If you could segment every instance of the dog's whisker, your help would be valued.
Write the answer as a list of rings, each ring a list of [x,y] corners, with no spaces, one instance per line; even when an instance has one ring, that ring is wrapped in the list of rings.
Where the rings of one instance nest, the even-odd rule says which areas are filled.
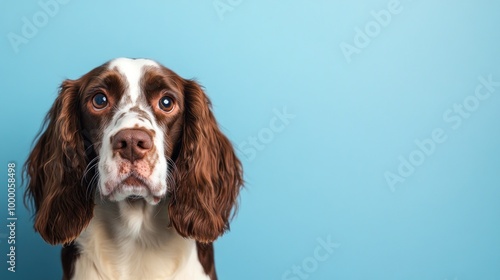
[[[99,174],[97,173],[95,173],[93,177],[91,179],[90,183],[88,185],[86,192],[86,197],[90,199],[93,195],[93,190],[98,187],[96,186],[99,178]],[[95,182],[95,186],[94,184]]]

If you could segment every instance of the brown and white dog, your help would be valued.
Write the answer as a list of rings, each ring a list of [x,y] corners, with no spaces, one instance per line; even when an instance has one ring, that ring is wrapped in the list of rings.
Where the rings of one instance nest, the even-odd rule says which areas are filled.
[[[175,280],[216,279],[212,242],[228,229],[242,182],[242,168],[230,142],[221,132],[211,111],[210,102],[200,86],[194,80],[186,80],[153,60],[118,58],[98,67],[76,80],[67,80],[62,83],[59,94],[45,120],[45,125],[25,165],[28,184],[25,197],[35,205],[34,227],[49,244],[64,244],[62,251],[63,279],[115,279],[126,280],[149,279]]]

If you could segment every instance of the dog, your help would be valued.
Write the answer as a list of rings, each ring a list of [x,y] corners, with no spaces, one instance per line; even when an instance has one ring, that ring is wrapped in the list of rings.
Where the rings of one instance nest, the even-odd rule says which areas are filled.
[[[135,280],[140,279],[217,280],[214,261],[213,242],[229,229],[229,223],[236,210],[239,192],[243,184],[242,166],[231,143],[221,131],[212,112],[210,100],[196,81],[182,78],[171,70],[152,60],[142,59],[117,58],[97,67],[76,80],[65,80],[60,87],[59,94],[47,115],[44,124],[25,165],[27,184],[25,199],[34,207],[34,228],[47,243],[63,244],[62,255],[63,279],[106,279]]]

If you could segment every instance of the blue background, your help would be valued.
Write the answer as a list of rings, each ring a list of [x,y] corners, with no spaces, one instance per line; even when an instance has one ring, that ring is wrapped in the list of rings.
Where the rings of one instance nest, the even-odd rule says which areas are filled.
[[[148,57],[159,61],[186,78],[197,78],[205,87],[213,102],[217,119],[235,145],[245,168],[246,189],[242,193],[239,214],[232,224],[232,231],[216,242],[217,269],[220,279],[342,279],[427,280],[500,279],[500,86],[476,106],[455,130],[457,112],[453,122],[442,117],[457,104],[472,101],[480,77],[500,82],[500,3],[496,1],[458,1],[402,0],[396,13],[382,25],[374,22],[372,11],[388,10],[389,0],[365,1],[255,1],[221,0],[232,8],[219,15],[212,0],[182,1],[149,0],[143,1],[71,1],[63,5],[16,51],[8,36],[12,33],[22,36],[23,16],[33,23],[33,16],[44,12],[38,1],[1,1],[0,8],[1,109],[0,113],[2,137],[0,175],[7,182],[7,162],[17,162],[19,172],[42,121],[57,93],[57,87],[64,78],[77,78],[96,66],[114,57]],[[23,187],[17,186],[17,273],[7,272],[6,182],[0,190],[0,242],[0,279],[61,279],[59,248],[48,245],[33,231],[30,216],[21,203]],[[386,179],[387,171],[399,176],[400,156],[408,161],[414,155],[414,171],[391,189]],[[427,154],[421,152],[415,142],[430,138],[434,129],[441,129],[447,138]],[[340,47],[344,43],[356,47],[357,28],[371,32],[367,47],[361,44],[356,53],[346,57]],[[329,239],[339,245],[329,251],[322,249],[321,244]],[[294,116],[284,123],[275,118],[284,110]],[[293,275],[293,266],[303,272]],[[249,142],[256,138],[258,148]],[[315,254],[320,249],[321,261]]]

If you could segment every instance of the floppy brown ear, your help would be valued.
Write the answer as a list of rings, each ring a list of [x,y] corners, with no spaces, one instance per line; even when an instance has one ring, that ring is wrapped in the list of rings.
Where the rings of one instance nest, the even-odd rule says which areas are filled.
[[[242,167],[229,140],[222,134],[211,111],[210,101],[198,84],[194,81],[186,80],[184,86],[184,123],[179,153],[176,160],[175,185],[169,207],[169,215],[171,223],[181,236],[193,238],[201,242],[212,242],[229,228],[229,221],[231,217],[233,208],[237,203],[237,197],[243,182],[242,177]]]
[[[93,214],[93,198],[82,184],[82,179],[86,166],[86,162],[84,144],[81,132],[79,100],[78,93],[79,87],[77,81],[65,80],[62,85],[58,96],[45,119],[45,131],[42,132],[25,164],[25,173],[28,183],[25,193],[25,200],[31,200],[35,208],[34,229],[38,231],[44,240],[51,244],[68,243],[77,238],[80,233],[89,223]]]

